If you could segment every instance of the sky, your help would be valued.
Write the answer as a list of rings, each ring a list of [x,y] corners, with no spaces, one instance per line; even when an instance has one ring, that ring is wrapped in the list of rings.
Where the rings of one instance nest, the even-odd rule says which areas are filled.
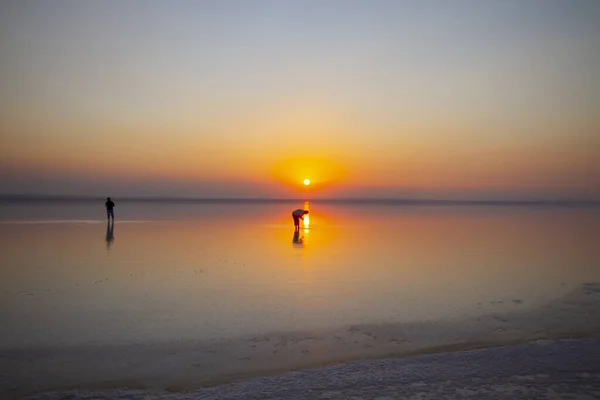
[[[600,199],[600,1],[594,0],[270,0],[143,1],[139,0],[0,0],[0,193],[141,196],[314,198],[354,197],[468,199]]]

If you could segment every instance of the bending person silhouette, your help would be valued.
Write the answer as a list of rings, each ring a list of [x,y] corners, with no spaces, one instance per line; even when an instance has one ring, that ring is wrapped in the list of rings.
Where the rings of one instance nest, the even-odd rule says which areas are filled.
[[[309,212],[308,210],[298,209],[292,212],[292,218],[293,216],[295,230],[299,230],[299,220],[301,219],[303,220],[304,215],[308,214]]]
[[[111,199],[110,197],[107,197],[107,201],[106,201],[105,205],[107,212],[107,220],[111,221],[109,220],[112,218],[113,223],[114,221],[114,208],[115,204]]]

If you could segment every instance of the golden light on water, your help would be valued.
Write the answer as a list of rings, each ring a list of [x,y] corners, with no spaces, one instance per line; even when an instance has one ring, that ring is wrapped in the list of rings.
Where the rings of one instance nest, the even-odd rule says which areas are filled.
[[[303,221],[303,225],[305,232],[307,232],[310,226],[310,214],[305,214],[304,217]],[[310,204],[310,202],[306,201],[304,203],[304,210],[309,210]]]

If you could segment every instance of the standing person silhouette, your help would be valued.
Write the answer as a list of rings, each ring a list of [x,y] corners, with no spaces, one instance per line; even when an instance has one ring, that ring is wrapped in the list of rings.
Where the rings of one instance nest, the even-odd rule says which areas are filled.
[[[107,197],[107,200],[105,204],[107,212],[107,220],[111,221],[109,220],[112,218],[113,223],[114,221],[114,208],[115,204],[111,199],[110,197]]]
[[[299,230],[299,220],[301,219],[303,220],[304,218],[303,217],[304,215],[309,213],[309,211],[308,210],[298,209],[294,211],[293,210],[292,215],[293,217],[295,230]]]

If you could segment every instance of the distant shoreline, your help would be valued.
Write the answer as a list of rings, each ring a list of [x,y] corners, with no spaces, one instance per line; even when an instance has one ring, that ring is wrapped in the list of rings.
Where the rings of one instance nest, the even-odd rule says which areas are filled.
[[[420,199],[394,198],[385,199],[381,198],[263,198],[220,198],[172,197],[149,197],[127,196],[125,197],[114,197],[121,202],[146,202],[191,203],[205,204],[210,203],[235,204],[246,203],[295,203],[308,201],[319,204],[350,204],[411,206],[415,205],[424,206],[537,206],[560,207],[600,207],[600,201],[582,200],[474,200]],[[104,201],[105,197],[97,196],[76,195],[10,194],[0,194],[0,203],[12,203],[71,202],[93,202]]]

